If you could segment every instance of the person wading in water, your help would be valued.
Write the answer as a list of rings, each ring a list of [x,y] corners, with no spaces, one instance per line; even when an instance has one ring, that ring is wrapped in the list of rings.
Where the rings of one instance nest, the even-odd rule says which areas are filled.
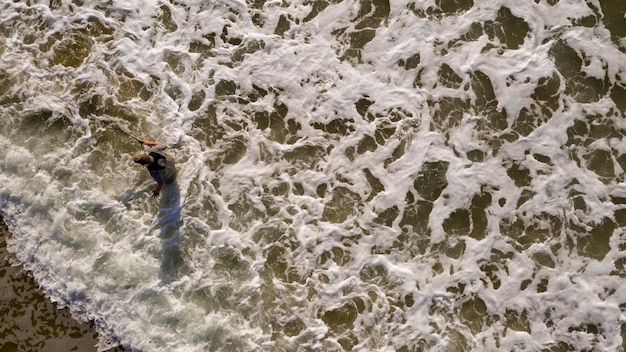
[[[160,142],[154,142],[146,140],[136,139],[139,143],[150,147],[149,153],[142,152],[138,152],[133,155],[133,160],[137,163],[146,166],[152,177],[157,183],[157,186],[152,195],[156,198],[158,197],[165,184],[169,184],[175,181],[177,172],[174,159],[169,155],[163,152],[168,148],[167,144]]]

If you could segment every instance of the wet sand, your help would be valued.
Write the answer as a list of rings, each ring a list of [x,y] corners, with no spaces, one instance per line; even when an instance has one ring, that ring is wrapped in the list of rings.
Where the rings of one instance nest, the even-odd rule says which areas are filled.
[[[10,261],[11,256],[6,247],[6,240],[10,235],[2,219],[0,219],[0,352],[46,351],[97,351],[98,335],[93,326],[73,319],[68,309],[59,309],[39,291],[37,285],[32,277],[19,266],[11,266]],[[108,351],[125,351],[120,346]]]

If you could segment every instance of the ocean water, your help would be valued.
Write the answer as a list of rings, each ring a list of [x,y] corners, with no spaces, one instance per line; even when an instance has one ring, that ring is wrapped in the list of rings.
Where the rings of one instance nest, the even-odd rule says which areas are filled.
[[[0,1],[0,213],[14,233],[8,247],[52,300],[70,308],[76,319],[93,320],[101,335],[100,350],[116,345],[139,351],[622,351],[626,334],[626,229],[626,119],[626,0],[384,0],[158,1],[26,0]],[[150,197],[154,184],[146,171],[132,162],[132,154],[142,148],[125,133],[167,143],[179,169],[177,183],[167,186],[159,200]]]

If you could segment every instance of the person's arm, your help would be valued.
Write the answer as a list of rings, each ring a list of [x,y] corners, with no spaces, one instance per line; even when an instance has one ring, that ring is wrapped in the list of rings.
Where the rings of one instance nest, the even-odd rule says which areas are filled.
[[[150,170],[150,174],[157,183],[157,187],[156,188],[153,192],[153,197],[156,198],[160,195],[160,191],[164,188],[165,181],[163,177],[163,170]]]
[[[168,145],[164,143],[160,142],[155,142],[147,140],[143,139],[145,140],[140,140],[140,144],[152,147],[160,146],[158,147],[162,147],[158,149],[160,150],[164,150],[168,148]]]
[[[157,183],[157,187],[153,192],[153,197],[155,198],[159,197],[161,191],[164,185],[163,183]]]

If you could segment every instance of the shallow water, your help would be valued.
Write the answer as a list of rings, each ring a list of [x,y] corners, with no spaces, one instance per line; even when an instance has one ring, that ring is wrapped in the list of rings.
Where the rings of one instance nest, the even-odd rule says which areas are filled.
[[[35,2],[0,2],[0,204],[14,236],[8,246],[52,300],[68,306],[75,316],[93,320],[102,337],[100,349],[117,344],[139,351],[304,351],[619,350],[626,334],[623,327],[626,202],[625,165],[626,3],[619,1],[513,0],[319,1]],[[165,189],[160,200],[150,199],[153,182],[130,156],[142,148],[124,133],[167,142],[179,168],[178,181]]]

